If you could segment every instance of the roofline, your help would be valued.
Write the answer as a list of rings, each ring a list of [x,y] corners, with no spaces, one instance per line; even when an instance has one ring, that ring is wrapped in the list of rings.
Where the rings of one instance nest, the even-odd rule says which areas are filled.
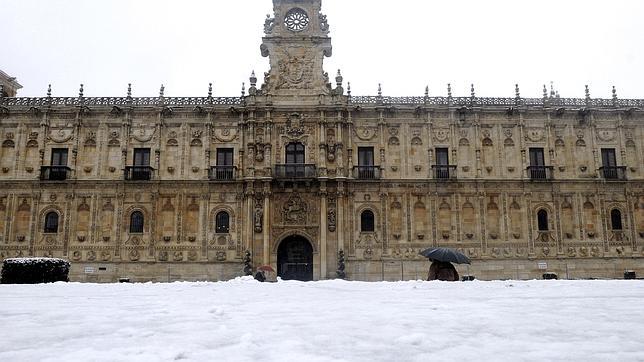
[[[0,70],[0,77],[6,79],[16,90],[24,88],[23,87],[18,81],[17,81],[15,77],[12,77],[6,73],[4,71]]]

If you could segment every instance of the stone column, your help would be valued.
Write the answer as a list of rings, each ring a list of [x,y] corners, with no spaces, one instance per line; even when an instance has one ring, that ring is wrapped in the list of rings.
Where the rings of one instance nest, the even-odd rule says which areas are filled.
[[[324,181],[321,186],[320,195],[320,279],[327,279],[327,194],[326,185]]]
[[[263,229],[262,227],[263,235],[263,265],[270,265],[270,202],[270,184],[266,183],[264,186],[264,196],[263,219]]]

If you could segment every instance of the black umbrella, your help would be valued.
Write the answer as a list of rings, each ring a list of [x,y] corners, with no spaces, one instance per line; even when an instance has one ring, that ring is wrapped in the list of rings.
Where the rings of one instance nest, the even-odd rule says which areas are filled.
[[[471,264],[470,259],[462,253],[450,248],[439,247],[437,248],[431,248],[423,250],[419,254],[428,258],[434,260],[445,262],[452,262],[458,264]]]

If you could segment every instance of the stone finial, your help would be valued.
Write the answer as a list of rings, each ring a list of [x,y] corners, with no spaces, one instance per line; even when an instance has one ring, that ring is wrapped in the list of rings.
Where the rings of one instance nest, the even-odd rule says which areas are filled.
[[[337,86],[341,86],[343,82],[343,76],[341,75],[341,71],[342,70],[338,69],[337,74],[335,80],[336,80],[336,84]]]
[[[474,86],[475,85],[471,84],[471,98],[476,98]]]
[[[351,86],[349,81],[347,84],[347,94],[350,98],[351,94]]]
[[[556,91],[555,94],[555,98],[559,99],[560,97],[560,95],[558,91]]]
[[[162,84],[160,88],[159,97],[162,98],[164,97],[164,92],[165,88],[163,84]]]
[[[449,98],[452,98],[452,94],[451,83],[448,83],[447,87],[448,95]]]
[[[245,83],[242,83],[241,96],[241,97],[245,97]]]
[[[429,97],[429,89],[428,84],[425,89],[425,91],[424,95],[426,98]]]
[[[378,97],[382,97],[382,88],[380,82],[378,85]]]
[[[553,83],[551,80],[550,85],[550,98],[556,97],[555,96],[555,92]]]
[[[543,88],[543,98],[544,100],[548,98],[548,91],[546,86],[544,83]]]
[[[515,99],[520,99],[520,89],[518,84],[515,84]]]
[[[212,83],[209,83],[208,92],[208,97],[210,98],[212,97],[213,93]]]
[[[255,74],[254,70],[253,70],[249,79],[251,88],[252,87],[255,87],[257,82],[257,78]]]
[[[612,86],[612,98],[615,103],[618,99],[616,88],[615,86]]]
[[[132,90],[131,83],[128,83],[127,94],[127,98],[132,98]]]
[[[48,85],[47,93],[47,97],[50,98],[51,98],[52,92],[51,84]]]
[[[589,86],[587,85],[585,85],[585,98],[588,102],[590,99],[590,95]]]
[[[79,94],[79,98],[83,98],[84,94],[84,85],[82,84],[80,84]]]

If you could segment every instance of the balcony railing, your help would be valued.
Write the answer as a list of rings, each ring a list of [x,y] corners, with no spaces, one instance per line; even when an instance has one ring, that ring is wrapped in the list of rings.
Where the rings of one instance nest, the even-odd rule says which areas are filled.
[[[125,180],[132,181],[147,181],[151,180],[153,175],[154,169],[149,166],[129,166],[125,168]]]
[[[432,165],[434,179],[443,180],[457,179],[457,172],[456,174],[457,166],[455,165]]]
[[[531,180],[540,181],[549,181],[553,179],[553,166],[530,166],[526,168],[528,172],[528,176]]]
[[[353,170],[353,174],[354,178],[358,179],[369,180],[375,180],[381,178],[381,171],[379,166],[355,166]]]
[[[616,180],[621,181],[626,180],[626,166],[603,166],[599,170],[603,178],[607,180]]]
[[[317,176],[316,166],[307,164],[282,164],[280,165],[275,165],[275,178],[290,179],[305,179],[316,178]]]
[[[209,174],[209,179],[216,181],[224,181],[235,180],[236,176],[236,172],[237,168],[234,166],[211,166]]]
[[[71,175],[71,171],[72,171],[69,167],[65,166],[42,166],[41,169],[40,178],[41,180],[56,181],[63,181],[68,179]]]

